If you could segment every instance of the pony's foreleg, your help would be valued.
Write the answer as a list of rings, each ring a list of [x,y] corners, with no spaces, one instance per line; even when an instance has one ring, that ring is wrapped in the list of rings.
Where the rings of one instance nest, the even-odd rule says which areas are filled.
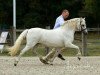
[[[17,65],[22,55],[31,48],[32,48],[32,46],[28,46],[26,45],[24,49],[21,51],[19,55],[16,59],[14,63],[14,66],[18,66]]]
[[[81,59],[80,56],[81,56],[81,52],[78,46],[75,45],[71,43],[64,44],[66,45],[64,46],[68,47],[77,49],[78,53],[77,54],[79,61]]]

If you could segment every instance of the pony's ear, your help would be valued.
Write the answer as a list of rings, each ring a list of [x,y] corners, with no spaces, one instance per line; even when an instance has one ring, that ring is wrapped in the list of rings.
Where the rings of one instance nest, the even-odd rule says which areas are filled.
[[[85,17],[79,17],[81,18],[85,20]]]
[[[83,19],[85,20],[85,16]]]

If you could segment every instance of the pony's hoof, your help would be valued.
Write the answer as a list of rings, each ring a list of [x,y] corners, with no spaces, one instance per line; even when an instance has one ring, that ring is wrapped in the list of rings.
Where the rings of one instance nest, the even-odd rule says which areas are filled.
[[[16,66],[18,65],[14,63],[14,66]]]
[[[45,64],[50,64],[48,62],[41,57],[42,58],[39,58],[41,62]]]
[[[19,61],[15,61],[14,64],[14,66],[17,66],[18,62]]]
[[[50,63],[50,65],[53,65],[53,63]]]
[[[78,58],[79,62],[81,59],[79,56]]]

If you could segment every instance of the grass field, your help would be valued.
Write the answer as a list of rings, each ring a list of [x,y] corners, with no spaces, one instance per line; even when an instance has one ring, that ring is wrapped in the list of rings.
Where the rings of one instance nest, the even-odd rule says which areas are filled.
[[[87,55],[90,56],[100,56],[100,35],[99,35],[96,33],[89,33],[87,37]],[[65,56],[75,56],[77,52],[77,50],[68,48],[65,50],[63,50],[65,51],[61,53]],[[38,51],[41,55],[45,55],[46,54],[45,51],[45,47],[41,45],[37,48],[36,47],[37,53]],[[25,56],[37,56],[33,53],[32,49],[30,50],[23,55]],[[3,53],[0,53],[0,56],[9,56],[9,55],[7,51],[3,51]],[[73,42],[81,48],[81,41],[76,40]],[[76,39],[77,38],[80,38],[81,40],[81,36],[78,32],[78,34],[75,34]],[[24,47],[22,44],[22,49]]]

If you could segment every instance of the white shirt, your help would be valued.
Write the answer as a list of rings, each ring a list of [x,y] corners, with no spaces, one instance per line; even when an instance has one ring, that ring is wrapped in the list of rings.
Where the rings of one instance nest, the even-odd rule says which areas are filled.
[[[53,29],[55,29],[61,26],[62,24],[63,26],[64,20],[64,19],[62,15],[60,15],[56,20],[55,24]]]

